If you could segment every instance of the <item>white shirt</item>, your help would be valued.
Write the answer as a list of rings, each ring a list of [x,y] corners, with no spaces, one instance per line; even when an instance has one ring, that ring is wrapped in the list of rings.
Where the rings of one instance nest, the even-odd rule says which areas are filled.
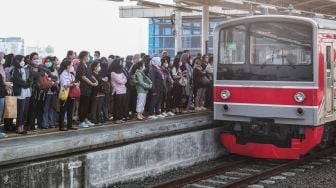
[[[26,99],[27,97],[31,97],[31,93],[30,88],[23,88],[22,87],[20,96],[18,96],[18,99]],[[21,74],[22,72],[22,79],[25,81],[27,81],[26,72],[24,68],[20,68],[19,71]]]
[[[60,78],[60,82],[61,88],[64,88],[65,85],[68,85],[75,81],[75,77],[69,72],[66,70],[64,70],[61,74]]]

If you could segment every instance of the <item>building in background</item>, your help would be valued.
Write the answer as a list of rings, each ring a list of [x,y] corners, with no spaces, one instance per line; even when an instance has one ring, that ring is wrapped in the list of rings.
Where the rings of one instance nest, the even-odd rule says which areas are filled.
[[[171,18],[149,18],[149,38],[148,43],[149,41],[148,47],[149,45],[148,52],[150,54],[160,54],[164,51],[168,51],[170,56],[175,56],[175,40],[173,30],[174,32],[174,27],[171,22]],[[202,22],[200,17],[183,17],[182,22],[182,48],[186,50],[190,50],[191,54],[194,55],[201,52],[201,38],[202,30],[201,28]],[[209,30],[208,53],[213,53],[213,35],[214,29],[217,23],[224,21],[224,18],[215,18],[210,18]]]
[[[20,37],[10,37],[6,38],[0,38],[0,51],[1,51],[7,54],[11,53],[24,55],[25,53],[25,46],[24,39],[23,39]]]

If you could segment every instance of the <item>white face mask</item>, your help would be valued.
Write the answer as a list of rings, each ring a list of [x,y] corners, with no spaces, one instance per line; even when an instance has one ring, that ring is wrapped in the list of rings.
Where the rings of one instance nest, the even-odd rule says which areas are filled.
[[[20,64],[21,67],[24,67],[25,63],[24,61],[21,61]]]
[[[74,72],[74,67],[72,65],[69,70],[69,72],[73,72],[72,73]]]
[[[164,63],[164,67],[167,68],[170,66],[166,63],[165,65]]]
[[[5,63],[5,59],[4,58],[1,60],[1,64],[4,65]]]
[[[98,73],[99,72],[101,71],[101,67],[99,66],[97,69]]]
[[[181,63],[180,61],[179,66],[182,66],[182,62]]]

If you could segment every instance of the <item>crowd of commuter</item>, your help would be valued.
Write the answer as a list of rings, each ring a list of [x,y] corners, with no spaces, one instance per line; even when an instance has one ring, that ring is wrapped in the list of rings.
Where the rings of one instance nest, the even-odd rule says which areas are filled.
[[[197,54],[193,59],[188,50],[177,53],[173,60],[166,51],[159,55],[147,55],[143,53],[125,57],[127,59],[112,55],[102,58],[99,51],[95,51],[92,57],[88,51],[81,51],[78,55],[73,51],[68,51],[67,56],[61,61],[55,56],[40,57],[36,52],[26,56],[0,53],[0,116],[5,126],[0,133],[0,137],[7,137],[6,132],[15,132],[19,134],[25,134],[29,131],[35,131],[39,129],[45,129],[58,127],[60,131],[77,130],[76,123],[81,128],[85,128],[113,120],[117,124],[133,119],[141,120],[162,118],[192,111],[200,111],[212,108],[213,56]],[[3,116],[6,96],[16,96],[17,101],[16,118],[7,118]]]

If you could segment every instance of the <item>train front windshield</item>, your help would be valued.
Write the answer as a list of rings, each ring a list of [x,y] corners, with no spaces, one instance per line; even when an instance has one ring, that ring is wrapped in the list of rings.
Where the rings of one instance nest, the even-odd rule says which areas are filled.
[[[274,22],[258,22],[245,25],[239,25],[225,28],[220,31],[219,42],[217,77],[218,80],[240,80],[263,81],[303,81],[308,82],[313,81],[313,65],[312,61],[313,57],[313,31],[312,26],[305,25],[298,23]]]

